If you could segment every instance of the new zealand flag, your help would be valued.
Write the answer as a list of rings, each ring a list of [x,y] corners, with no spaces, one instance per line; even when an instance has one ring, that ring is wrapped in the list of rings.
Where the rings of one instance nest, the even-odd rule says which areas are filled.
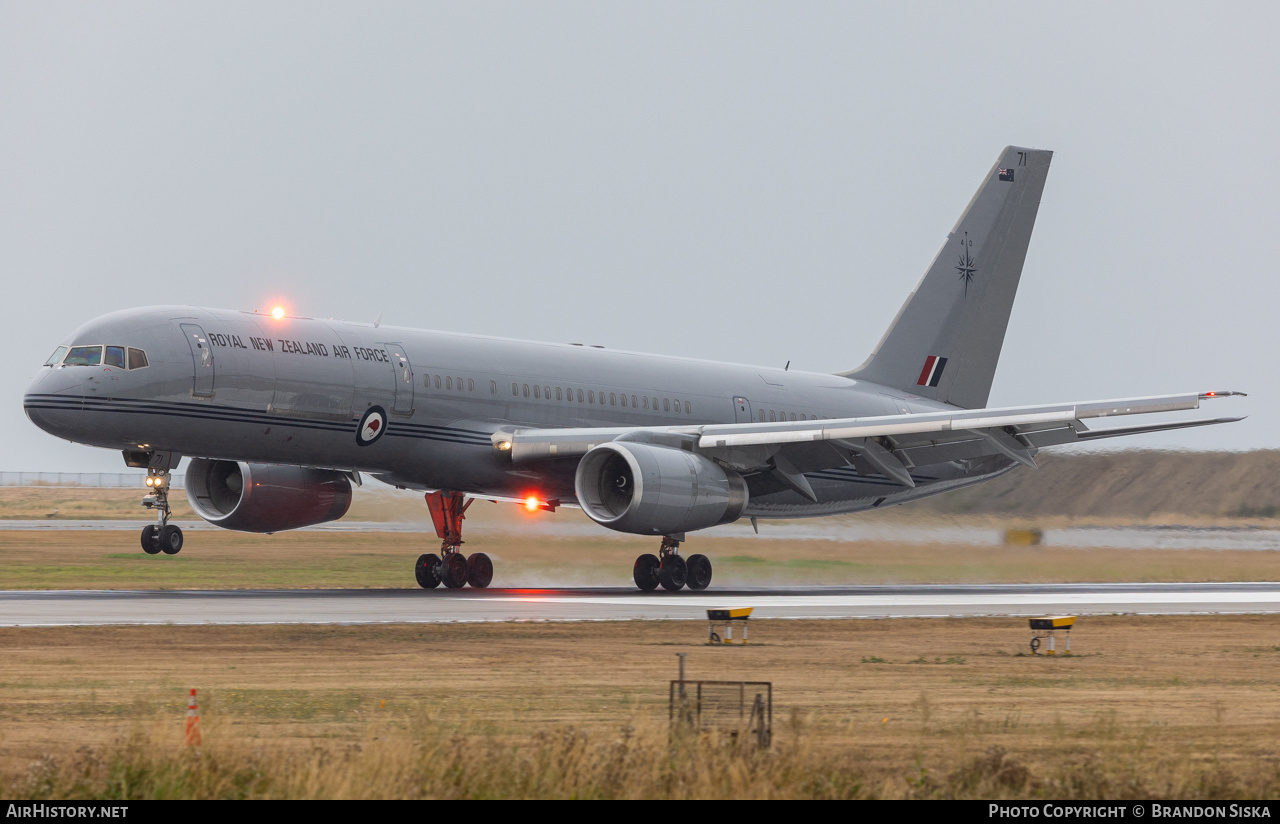
[[[1011,168],[1008,169],[1002,168],[998,170],[998,179],[1001,181],[1014,182],[1014,170]]]

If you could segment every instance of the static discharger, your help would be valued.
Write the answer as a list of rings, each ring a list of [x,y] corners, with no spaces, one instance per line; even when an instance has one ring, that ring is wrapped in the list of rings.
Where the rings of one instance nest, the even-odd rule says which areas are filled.
[[[1030,646],[1033,654],[1039,655],[1043,640],[1046,649],[1043,654],[1050,656],[1055,656],[1056,638],[1057,633],[1062,632],[1065,638],[1065,649],[1062,655],[1071,656],[1070,632],[1077,618],[1076,616],[1048,616],[1029,619],[1031,635]]]
[[[197,688],[191,688],[189,695],[189,704],[187,709],[186,718],[185,734],[184,738],[186,746],[200,746],[202,742],[199,711],[197,701]]]
[[[735,609],[708,609],[709,633],[708,645],[733,644],[733,625],[740,622],[742,631],[741,645],[745,645],[748,641],[748,633],[747,622],[754,608],[737,608]],[[723,637],[717,631],[717,627],[723,627]]]

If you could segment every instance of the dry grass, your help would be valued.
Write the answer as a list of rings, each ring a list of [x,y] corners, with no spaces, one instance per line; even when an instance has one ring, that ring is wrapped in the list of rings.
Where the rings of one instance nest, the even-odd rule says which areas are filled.
[[[0,630],[0,796],[503,797],[1268,797],[1280,792],[1280,693],[1274,688],[1280,648],[1279,616],[1121,617],[1084,618],[1075,635],[1076,658],[1024,657],[1027,632],[1024,620],[762,621],[752,630],[758,646],[707,649],[699,622],[327,627],[181,627]],[[709,740],[668,743],[665,725],[666,682],[675,672],[674,652],[689,652],[690,677],[774,681],[776,747],[763,757]],[[187,686],[201,687],[206,746],[198,759],[180,749]]]
[[[145,556],[133,531],[0,532],[0,589],[413,588],[412,563],[423,552],[439,550],[435,536],[411,533],[346,533],[296,532],[265,536],[214,530],[188,531],[186,545],[179,556]],[[996,546],[987,547],[866,542],[742,540],[695,536],[684,549],[709,554],[715,565],[715,588],[742,585],[1106,581],[1216,581],[1275,580],[1274,553],[1258,551],[1073,549]],[[585,585],[631,586],[632,563],[638,554],[655,550],[652,540],[626,537],[559,538],[490,533],[472,537],[464,549],[487,552],[496,560],[495,587],[531,587]]]

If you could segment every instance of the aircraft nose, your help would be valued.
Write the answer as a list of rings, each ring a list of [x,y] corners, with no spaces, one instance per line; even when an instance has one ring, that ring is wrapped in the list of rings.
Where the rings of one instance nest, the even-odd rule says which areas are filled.
[[[41,373],[33,380],[24,397],[24,410],[31,421],[41,429],[56,436],[70,439],[79,422],[83,403],[83,388],[75,369],[59,368],[44,368]]]

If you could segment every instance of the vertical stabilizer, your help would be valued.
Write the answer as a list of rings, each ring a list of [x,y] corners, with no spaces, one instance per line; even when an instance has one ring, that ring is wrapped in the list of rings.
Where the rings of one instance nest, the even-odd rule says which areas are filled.
[[[973,197],[934,260],[867,361],[858,368],[842,375],[897,388],[966,408],[980,408],[987,402],[1053,152],[1012,146],[1005,149]]]

